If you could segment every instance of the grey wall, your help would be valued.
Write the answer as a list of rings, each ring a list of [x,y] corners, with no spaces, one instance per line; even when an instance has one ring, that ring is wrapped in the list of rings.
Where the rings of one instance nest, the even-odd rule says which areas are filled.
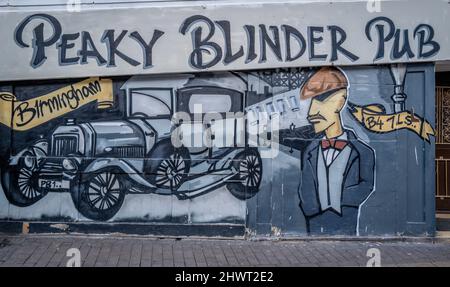
[[[407,97],[404,111],[395,111],[392,99],[395,87],[389,66],[370,66],[324,70],[325,84],[339,84],[329,79],[336,73],[345,84],[346,100],[335,123],[343,126],[349,141],[341,152],[348,151],[350,160],[344,164],[347,168],[338,191],[342,193],[338,205],[341,212],[330,209],[325,210],[318,199],[318,187],[328,180],[318,175],[318,167],[311,168],[306,155],[320,156],[320,141],[325,135],[306,119],[313,105],[327,102],[316,95],[305,100],[299,97],[322,71],[318,69],[303,69],[256,71],[233,73],[121,77],[101,84],[102,90],[89,96],[96,97],[111,90],[114,103],[109,109],[98,109],[97,100],[68,110],[58,117],[47,106],[42,109],[41,123],[35,127],[16,129],[0,125],[2,186],[0,196],[0,218],[4,221],[32,221],[107,223],[114,225],[119,223],[206,224],[211,226],[224,223],[245,226],[250,234],[261,236],[336,235],[368,236],[413,234],[422,236],[434,234],[434,136],[427,138],[404,123],[382,133],[367,128],[350,113],[349,106],[354,105],[362,108],[376,104],[385,108],[377,116],[411,116],[424,125],[428,122],[434,127],[434,66],[430,64],[408,65],[404,88]],[[196,103],[212,106],[221,92],[231,99],[215,105],[234,112],[245,111],[249,114],[259,106],[263,111],[267,104],[284,101],[286,112],[279,114],[280,123],[279,130],[272,130],[272,139],[279,139],[279,151],[272,141],[272,156],[268,156],[267,148],[234,145],[219,149],[191,148],[177,149],[169,142],[175,128],[170,126],[170,118],[136,115],[131,118],[126,108],[130,100],[141,101],[145,110],[153,104],[136,96],[138,91],[158,97],[165,91],[173,102],[172,111],[178,111],[180,102],[195,98],[193,94],[208,95],[208,100]],[[17,113],[19,104],[28,101],[30,108],[38,100],[58,90],[60,95],[84,79],[68,79],[51,81],[0,83],[3,98],[0,110],[5,111],[9,108],[4,96],[13,94],[17,100],[12,107],[14,123],[23,121]],[[106,171],[120,178],[120,185],[114,185],[120,199],[110,208],[99,208],[89,196],[89,183]],[[188,167],[179,171],[181,182],[174,182],[172,189],[166,183],[158,185],[158,168],[173,155],[181,155]],[[71,148],[55,144],[55,134],[75,135],[79,137],[78,145],[85,147],[83,151],[55,154],[55,149]],[[253,184],[247,182],[240,164],[253,157],[262,164]],[[35,191],[36,196],[30,196],[18,175],[27,167],[25,161],[35,161],[36,165],[27,169],[33,176],[24,182]],[[64,158],[75,158],[79,164],[72,174],[62,166]],[[226,132],[234,138],[239,128],[225,131],[216,127],[214,133]],[[76,126],[67,126],[66,121],[69,117],[76,119]],[[291,96],[297,100],[298,109],[292,109]],[[328,179],[330,186],[336,186],[336,180]],[[333,108],[322,108],[322,113]],[[322,85],[321,93],[328,90]],[[105,147],[113,147],[109,153]],[[143,153],[130,154],[139,150]]]

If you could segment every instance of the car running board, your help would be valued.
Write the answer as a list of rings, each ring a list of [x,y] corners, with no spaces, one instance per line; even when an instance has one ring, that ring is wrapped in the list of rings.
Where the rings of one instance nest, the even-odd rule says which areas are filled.
[[[199,196],[205,194],[221,185],[223,185],[229,182],[231,178],[232,178],[238,174],[238,172],[232,172],[229,174],[224,176],[223,174],[218,175],[210,174],[185,182],[174,194],[178,199],[183,200],[191,199]],[[215,179],[213,180],[208,180],[208,177]],[[193,186],[197,186],[193,188]]]

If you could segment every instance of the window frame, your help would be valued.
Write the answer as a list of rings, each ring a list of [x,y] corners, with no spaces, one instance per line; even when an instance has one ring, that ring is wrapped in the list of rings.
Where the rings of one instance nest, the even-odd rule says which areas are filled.
[[[151,90],[156,91],[168,91],[170,96],[170,105],[168,105],[168,107],[170,111],[169,115],[149,116],[146,118],[157,119],[171,119],[174,113],[174,96],[173,89],[169,88],[160,88],[146,87],[143,87],[139,88],[133,88],[129,89],[129,92],[127,102],[127,117],[130,118],[139,118],[137,117],[132,115],[132,111],[133,93],[137,92],[141,94],[141,95],[145,95],[145,94],[141,91],[147,91]],[[167,105],[167,103],[166,103],[154,96],[146,95],[148,97],[153,98],[162,102]]]

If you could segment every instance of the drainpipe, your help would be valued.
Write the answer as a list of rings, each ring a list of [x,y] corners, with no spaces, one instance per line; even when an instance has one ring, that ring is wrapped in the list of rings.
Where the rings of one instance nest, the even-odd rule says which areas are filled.
[[[407,67],[406,64],[392,64],[390,68],[390,71],[394,81],[395,85],[394,89],[394,93],[392,97],[392,99],[394,103],[394,112],[397,113],[405,111],[405,102],[407,97],[405,93],[404,92],[404,85],[407,71]]]

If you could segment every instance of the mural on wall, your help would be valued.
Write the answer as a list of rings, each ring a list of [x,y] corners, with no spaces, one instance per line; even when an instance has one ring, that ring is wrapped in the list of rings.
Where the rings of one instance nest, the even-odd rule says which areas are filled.
[[[376,175],[377,171],[376,150],[370,142],[371,135],[403,130],[412,131],[426,142],[434,133],[432,126],[413,111],[407,111],[404,104],[406,97],[404,91],[406,67],[392,67],[395,93],[392,101],[395,111],[388,114],[382,104],[359,105],[354,103],[350,89],[351,81],[342,69],[331,67],[313,69],[296,69],[276,71],[205,73],[156,76],[135,76],[127,78],[92,78],[55,84],[47,81],[38,87],[0,86],[0,118],[2,137],[10,138],[0,148],[2,152],[1,179],[3,192],[11,205],[26,209],[45,199],[49,193],[69,193],[75,208],[83,216],[80,220],[115,221],[119,212],[126,207],[127,216],[119,217],[137,220],[132,211],[146,207],[127,206],[126,196],[171,196],[180,201],[201,200],[224,189],[239,202],[250,200],[266,190],[269,181],[278,181],[282,170],[271,170],[266,164],[280,159],[281,154],[290,161],[301,163],[294,199],[301,206],[295,211],[305,217],[306,231],[312,234],[357,234],[361,206],[377,189]],[[362,128],[355,131],[341,115],[345,112],[350,113],[352,122]],[[225,202],[218,202],[219,209],[225,208]],[[221,217],[208,220],[212,222],[221,222]],[[274,151],[275,143],[280,145],[280,151]],[[146,221],[152,218],[137,218]]]
[[[27,147],[9,160],[9,166],[2,169],[2,182],[5,194],[11,204],[24,207],[34,204],[51,191],[70,191],[74,204],[82,215],[93,220],[109,220],[119,211],[127,193],[155,193],[163,195],[174,195],[180,200],[194,198],[225,184],[231,194],[241,200],[253,197],[258,191],[262,175],[261,156],[256,148],[238,147],[239,135],[237,118],[232,118],[233,124],[212,129],[216,136],[232,133],[231,145],[224,147],[185,144],[175,148],[172,138],[176,130],[200,131],[197,135],[202,139],[208,124],[203,121],[207,111],[198,118],[193,117],[174,126],[171,118],[177,110],[192,116],[197,105],[218,113],[243,112],[244,84],[240,78],[230,74],[216,79],[206,79],[208,83],[200,86],[197,77],[188,75],[166,80],[162,87],[160,79],[149,79],[143,82],[138,79],[131,78],[122,87],[126,92],[125,116],[121,119],[93,121],[77,123],[75,118],[68,118],[65,123],[52,131],[49,139],[42,139]],[[76,109],[85,103],[95,100],[99,106],[105,102],[99,99],[112,97],[110,80],[89,79],[29,101],[14,103],[12,94],[2,94],[3,100],[2,111],[8,111],[13,105],[10,127],[28,129],[52,119],[55,114],[60,115]],[[31,108],[29,102],[36,102]],[[183,138],[190,138],[185,133]]]
[[[367,129],[372,132],[381,133],[387,133],[398,130],[405,129],[412,131],[429,143],[430,141],[430,136],[435,136],[435,132],[434,129],[429,122],[423,119],[412,111],[406,111],[405,104],[407,97],[404,91],[407,69],[406,64],[392,64],[390,70],[395,86],[392,98],[394,105],[394,113],[388,115],[384,106],[379,104],[373,104],[362,107],[351,103],[351,113],[354,118]]]
[[[340,114],[347,101],[348,82],[345,76],[340,70],[333,68],[322,68],[307,81],[300,93],[300,98],[304,100],[310,98],[311,102],[308,112],[308,120],[313,126],[316,133],[324,135],[321,141],[314,142],[307,147],[302,168],[301,183],[299,191],[301,209],[307,219],[307,228],[310,233],[328,233],[337,229],[350,233],[356,232],[357,219],[359,206],[365,201],[374,188],[375,158],[374,151],[365,143],[359,139],[355,133],[343,126]]]

